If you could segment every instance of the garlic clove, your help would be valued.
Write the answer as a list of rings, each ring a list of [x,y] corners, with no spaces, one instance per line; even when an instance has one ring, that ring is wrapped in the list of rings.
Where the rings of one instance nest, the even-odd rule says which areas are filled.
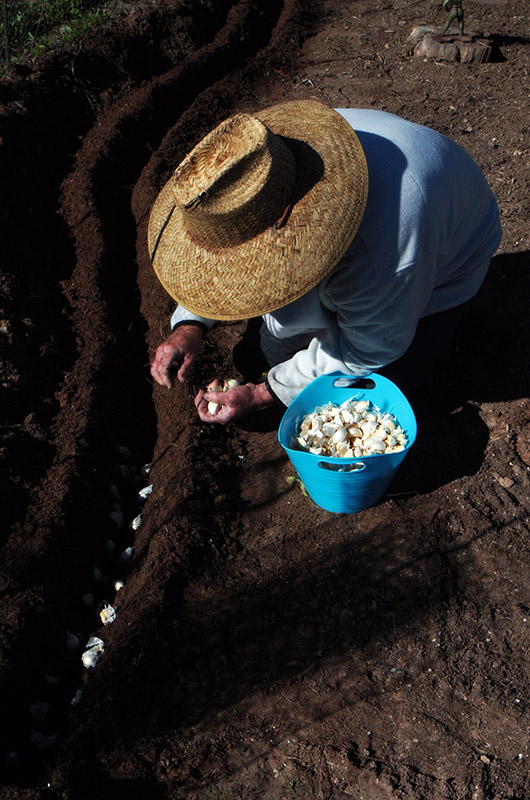
[[[128,466],[124,464],[119,464],[118,468],[123,479],[123,480],[128,481],[130,477],[130,471]]]
[[[138,493],[138,500],[143,501],[152,493],[153,489],[153,484],[151,484],[141,489]]]
[[[342,427],[337,429],[332,438],[333,443],[338,444],[344,442],[348,435],[348,432],[346,428]]]
[[[320,431],[322,430],[323,422],[323,418],[317,415],[314,417],[312,417],[310,426],[309,430],[312,432]]]
[[[119,563],[124,564],[128,562],[132,557],[134,552],[134,548],[133,547],[129,547],[124,550],[120,556],[119,561]]]
[[[99,649],[94,647],[82,653],[81,659],[83,664],[87,669],[95,667],[101,656],[101,651],[97,650]]]
[[[70,702],[70,705],[74,707],[78,705],[83,696],[83,692],[81,689],[77,689],[75,693]]]
[[[354,438],[362,438],[363,434],[363,431],[358,427],[354,425],[348,429],[349,434]]]
[[[382,440],[373,438],[367,445],[368,449],[371,451],[379,453],[383,453],[386,449],[385,444]]]
[[[142,521],[142,517],[141,515],[137,515],[130,523],[131,529],[135,531],[138,530],[141,525]]]
[[[336,431],[336,427],[334,423],[330,422],[325,422],[322,427],[322,433],[326,436],[332,437]]]
[[[124,520],[124,516],[121,510],[113,510],[109,515],[112,520],[116,525],[117,527],[121,527],[123,524]]]
[[[74,651],[78,649],[80,645],[79,638],[74,634],[67,630],[66,642],[66,646],[70,651]]]
[[[341,441],[343,442],[338,443],[336,448],[337,456],[342,457],[347,457],[347,453],[351,451],[349,446],[347,442],[345,441]]]
[[[362,431],[364,436],[367,437],[374,433],[376,429],[377,425],[374,421],[364,421],[359,423],[359,427],[360,427]]]
[[[45,750],[49,749],[55,745],[57,741],[57,734],[45,737],[43,734],[37,731],[31,731],[31,740],[36,746],[40,750]]]
[[[114,608],[108,603],[104,603],[102,607],[99,612],[99,615],[102,622],[105,625],[112,623],[116,618],[116,612]]]
[[[43,701],[37,701],[32,705],[30,706],[29,711],[32,718],[36,725],[41,725],[43,722],[49,709],[49,704]]]

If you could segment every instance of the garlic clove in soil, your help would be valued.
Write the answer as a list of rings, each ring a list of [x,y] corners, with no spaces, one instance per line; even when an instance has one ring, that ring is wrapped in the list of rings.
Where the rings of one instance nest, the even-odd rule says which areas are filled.
[[[152,493],[153,488],[153,484],[151,484],[141,489],[138,493],[138,500],[142,502],[146,500],[148,496]]]
[[[57,734],[51,735],[46,737],[41,733],[37,731],[32,730],[30,739],[34,745],[40,750],[45,750],[49,749],[55,745],[57,741]]]
[[[70,702],[70,705],[73,707],[77,706],[81,700],[83,695],[83,691],[81,689],[77,689],[75,693]]]
[[[114,608],[108,603],[103,603],[101,608],[99,614],[101,620],[104,625],[112,623],[116,618],[116,612]]]
[[[80,646],[80,642],[78,637],[70,631],[67,631],[66,642],[66,646],[68,650],[73,651],[77,650]]]
[[[93,569],[93,574],[92,572],[95,581],[99,583],[101,583],[105,581],[105,577],[102,571],[96,566]]]
[[[37,725],[41,725],[43,723],[47,713],[49,709],[49,704],[43,701],[36,701],[29,709],[30,714],[33,720]]]
[[[128,562],[132,557],[134,553],[134,548],[132,547],[127,547],[122,553],[119,558],[119,562],[120,564],[124,564]]]
[[[99,637],[90,637],[87,643],[85,652],[82,654],[81,659],[83,664],[87,669],[95,667],[104,650],[104,643]]]
[[[152,463],[146,463],[141,467],[140,472],[140,476],[143,478],[147,478],[149,475],[152,469]]]
[[[128,466],[124,464],[119,464],[118,467],[121,476],[124,481],[128,481],[130,477],[130,471]]]
[[[124,516],[121,510],[115,508],[109,515],[111,519],[115,524],[118,528],[122,526],[124,521]]]
[[[81,659],[83,664],[87,669],[95,667],[102,653],[96,648],[92,648],[87,650],[82,654]]]
[[[137,531],[140,527],[142,522],[142,515],[138,515],[131,521],[130,526],[133,531]]]

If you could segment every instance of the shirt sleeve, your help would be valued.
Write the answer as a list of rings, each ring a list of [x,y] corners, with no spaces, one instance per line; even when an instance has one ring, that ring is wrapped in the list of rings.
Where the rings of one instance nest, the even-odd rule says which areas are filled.
[[[334,311],[329,327],[316,333],[306,348],[297,352],[289,359],[271,368],[267,377],[272,392],[286,406],[312,380],[322,375],[338,371],[360,377],[376,371],[399,358],[408,348],[413,340],[418,322],[431,294],[434,256],[425,258],[425,263],[420,266],[416,264],[403,267],[392,276],[377,277],[363,248],[362,242],[358,242],[320,288],[321,301],[329,311]]]
[[[170,321],[171,330],[173,330],[179,325],[188,322],[193,322],[203,324],[208,331],[217,321],[199,316],[189,311],[179,304],[173,314]]]

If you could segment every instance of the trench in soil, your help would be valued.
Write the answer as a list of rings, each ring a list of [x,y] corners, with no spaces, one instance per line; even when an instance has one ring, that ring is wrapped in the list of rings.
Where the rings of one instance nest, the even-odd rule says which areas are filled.
[[[28,295],[28,315],[36,329],[29,345],[42,387],[40,396],[28,392],[33,404],[42,408],[38,423],[56,429],[57,448],[43,446],[40,461],[30,466],[27,484],[38,488],[21,490],[11,506],[13,525],[28,506],[25,522],[38,557],[31,558],[28,551],[19,555],[19,574],[34,585],[13,629],[8,669],[3,673],[0,699],[7,710],[1,743],[3,752],[20,754],[24,764],[24,784],[42,771],[41,760],[51,755],[37,751],[29,741],[31,727],[40,728],[28,717],[29,706],[39,699],[50,703],[44,734],[61,731],[82,672],[80,656],[85,641],[101,627],[94,623],[95,610],[84,607],[81,598],[86,591],[95,594],[95,607],[101,599],[114,603],[110,581],[126,575],[128,567],[118,564],[118,555],[135,540],[128,523],[141,511],[136,492],[149,481],[134,477],[156,450],[156,420],[148,371],[150,355],[146,347],[147,323],[140,309],[141,297],[137,281],[136,222],[130,209],[133,190],[153,151],[157,170],[168,169],[155,153],[169,130],[184,153],[194,142],[197,126],[211,127],[211,117],[198,120],[193,105],[204,108],[201,93],[211,93],[219,120],[226,116],[222,80],[265,47],[283,8],[279,1],[262,10],[258,4],[226,4],[202,27],[193,19],[190,24],[206,41],[191,59],[152,79],[153,46],[144,60],[138,57],[138,40],[131,40],[129,53],[120,59],[131,68],[129,79],[142,80],[140,65],[152,59],[145,73],[151,83],[129,93],[129,101],[98,113],[93,97],[114,89],[110,79],[123,80],[123,74],[105,72],[82,51],[75,66],[82,90],[74,82],[53,96],[53,108],[37,98],[29,109],[33,127],[24,119],[24,136],[15,124],[10,134],[25,152],[35,152],[35,165],[27,161],[26,187],[37,195],[30,235],[10,258],[40,265],[31,271],[32,283]],[[118,530],[108,515],[117,501],[123,509],[126,521]],[[82,649],[71,654],[65,647],[66,631],[76,632]],[[227,451],[227,436],[223,433],[212,434],[209,446]],[[225,473],[225,490],[235,492],[234,472]],[[59,678],[59,689],[46,687],[45,674]],[[93,580],[94,566],[108,578],[102,585]],[[119,501],[108,494],[112,483],[121,493]],[[12,404],[13,418],[21,415],[17,397]],[[108,554],[106,540],[113,540],[117,552]],[[199,568],[201,546],[191,559]],[[49,576],[48,563],[53,563],[60,572]],[[123,467],[133,472],[132,480],[123,478]],[[122,445],[130,450],[128,459],[119,453]],[[230,15],[238,13],[238,24],[230,25]],[[162,69],[170,63],[158,57]],[[20,294],[27,288],[15,285]],[[42,184],[35,186],[35,173]]]
[[[23,768],[2,764],[2,778],[31,792],[35,780],[51,773],[82,800],[104,785],[109,797],[164,796],[166,791],[198,794],[233,773],[214,759],[235,756],[249,726],[268,737],[267,752],[304,728],[300,762],[321,763],[322,704],[334,717],[339,702],[349,708],[348,727],[326,732],[330,761],[344,754],[353,782],[370,774],[405,797],[436,797],[449,787],[462,796],[476,777],[484,797],[495,796],[494,781],[515,795],[525,778],[516,776],[506,739],[522,730],[527,693],[523,659],[527,633],[518,616],[530,607],[524,595],[526,518],[524,437],[527,351],[527,253],[499,254],[461,335],[452,389],[422,415],[422,437],[382,504],[342,526],[285,488],[286,464],[271,434],[231,433],[196,423],[188,391],[171,399],[149,384],[148,364],[172,305],[152,274],[145,248],[147,214],[159,188],[191,144],[241,102],[255,103],[262,75],[287,56],[288,39],[272,61],[267,54],[269,38],[281,44],[281,22],[288,5],[253,10],[253,3],[226,4],[213,16],[205,3],[190,3],[181,19],[155,8],[138,34],[107,39],[104,59],[82,50],[65,71],[50,65],[23,109],[9,117],[8,136],[24,168],[16,175],[22,195],[34,194],[30,226],[19,222],[26,209],[14,188],[5,201],[9,221],[23,232],[7,254],[13,265],[14,318],[23,307],[31,324],[17,318],[17,352],[39,380],[35,390],[26,371],[8,409],[13,421],[32,415],[22,426],[13,425],[13,452],[29,478],[18,486],[12,520],[15,536],[7,538],[0,699],[4,713],[1,753],[19,752]],[[434,718],[422,717],[421,730],[439,743],[432,751],[404,752],[418,731],[406,713],[394,740],[389,725],[408,680],[417,687],[410,711],[432,700]],[[153,460],[156,497],[148,500],[143,524],[134,534],[127,524],[139,511],[136,482],[125,481],[119,468],[121,444],[130,448],[129,468]],[[196,379],[199,383],[227,365],[237,327],[224,326],[210,337]],[[64,644],[67,629],[79,634],[82,645],[93,632],[105,639],[106,653],[98,669],[87,671]],[[37,700],[50,700],[50,712],[38,731],[60,734],[58,748],[40,752],[30,742],[29,706]],[[105,629],[80,599],[86,591],[120,606],[117,621]],[[110,519],[109,484],[118,485],[126,522],[118,531]],[[495,633],[490,649],[501,666],[494,678],[483,677],[485,637]],[[508,492],[489,473],[500,464],[520,472]],[[368,757],[362,724],[386,726]],[[477,760],[492,735],[498,754],[487,769]],[[188,42],[197,31],[192,58],[180,66],[179,41]],[[236,764],[250,768],[266,756],[250,747]],[[271,724],[285,688],[290,720],[282,712],[278,731]],[[119,552],[133,542],[137,552],[131,565],[117,565]],[[458,724],[462,711],[476,714],[473,734]],[[115,598],[110,583],[123,574],[127,589]],[[80,686],[87,701],[72,709],[69,701]],[[448,762],[434,775],[427,753]],[[44,673],[60,678],[57,690],[44,686]],[[92,571],[96,564],[110,581],[96,584]],[[24,465],[25,451],[34,454],[38,442],[40,459]],[[431,629],[441,645],[434,653],[427,640]],[[406,95],[388,101],[406,112]],[[59,792],[43,790],[38,800],[55,800]],[[106,553],[106,538],[116,540],[116,554]],[[501,424],[510,402],[510,432]],[[476,344],[487,318],[487,342]],[[451,134],[447,114],[435,118]],[[107,708],[115,715],[120,737],[107,716]],[[432,691],[429,667],[438,672]],[[316,683],[325,669],[330,683]],[[390,656],[397,672],[386,674]]]

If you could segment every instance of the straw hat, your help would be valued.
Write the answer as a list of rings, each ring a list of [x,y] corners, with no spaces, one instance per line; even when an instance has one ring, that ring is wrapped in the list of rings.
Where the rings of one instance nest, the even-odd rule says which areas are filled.
[[[189,153],[160,192],[151,211],[148,233],[149,251],[156,274],[169,294],[190,312],[215,320],[239,320],[261,315],[291,303],[314,287],[338,262],[355,236],[364,212],[368,190],[367,162],[356,133],[336,111],[316,101],[296,101],[278,104],[252,115],[239,113],[222,122]]]

